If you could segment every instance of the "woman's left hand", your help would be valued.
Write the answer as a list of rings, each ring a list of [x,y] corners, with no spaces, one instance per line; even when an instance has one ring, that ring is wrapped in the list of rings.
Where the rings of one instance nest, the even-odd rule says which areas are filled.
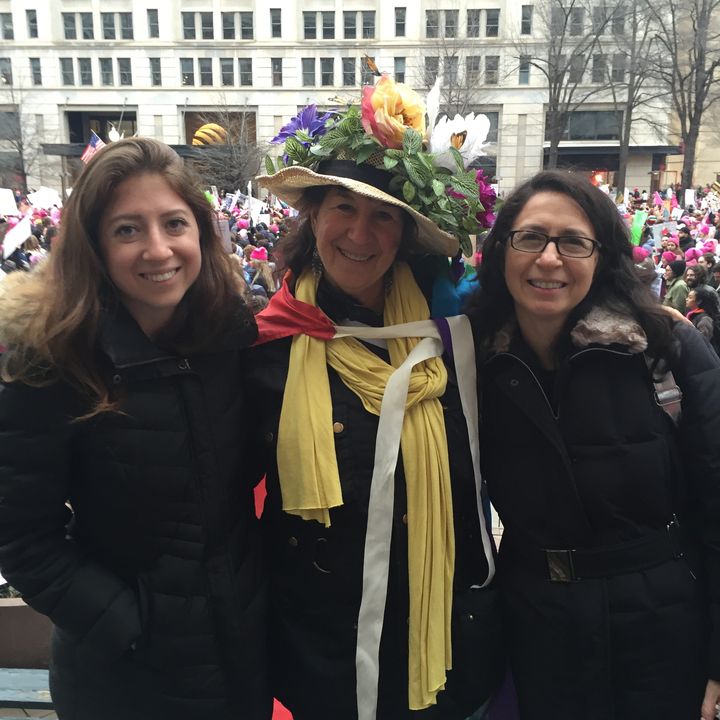
[[[720,702],[720,681],[710,679],[707,683],[706,689],[701,711],[701,720],[715,720],[717,713],[716,707]]]

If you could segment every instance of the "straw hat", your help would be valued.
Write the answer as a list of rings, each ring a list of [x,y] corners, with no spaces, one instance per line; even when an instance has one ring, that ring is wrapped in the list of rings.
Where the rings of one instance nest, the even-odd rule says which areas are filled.
[[[421,251],[446,256],[454,256],[459,251],[459,243],[456,237],[442,230],[431,220],[418,212],[403,201],[386,191],[392,176],[379,168],[346,160],[333,160],[318,164],[318,172],[299,165],[287,167],[272,175],[264,175],[257,178],[259,185],[266,188],[284,202],[293,207],[297,207],[306,188],[321,186],[340,186],[369,198],[381,201],[403,209],[414,221],[417,227],[417,243]]]

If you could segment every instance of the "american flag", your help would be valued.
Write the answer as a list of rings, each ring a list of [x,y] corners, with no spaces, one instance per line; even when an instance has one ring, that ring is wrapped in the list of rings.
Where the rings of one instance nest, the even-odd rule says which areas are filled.
[[[91,131],[91,137],[89,142],[82,154],[80,159],[86,164],[87,164],[97,151],[104,147],[106,143],[93,131]]]

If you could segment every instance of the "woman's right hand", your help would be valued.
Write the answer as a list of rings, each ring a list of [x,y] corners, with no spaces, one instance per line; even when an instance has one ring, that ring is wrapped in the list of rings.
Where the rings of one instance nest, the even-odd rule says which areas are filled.
[[[715,720],[718,716],[718,706],[720,703],[720,681],[710,679],[707,683],[705,694],[701,710],[701,720]]]

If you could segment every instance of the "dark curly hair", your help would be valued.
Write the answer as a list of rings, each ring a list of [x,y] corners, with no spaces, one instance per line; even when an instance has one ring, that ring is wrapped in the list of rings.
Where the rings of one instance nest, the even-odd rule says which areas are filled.
[[[466,311],[472,322],[478,343],[483,346],[490,344],[496,333],[515,317],[514,302],[505,282],[504,265],[507,238],[517,217],[531,197],[540,192],[561,193],[578,204],[589,220],[600,243],[599,259],[591,287],[587,295],[570,313],[560,340],[561,345],[569,343],[569,331],[593,306],[602,306],[623,314],[631,314],[642,327],[648,339],[648,350],[653,356],[660,357],[667,353],[671,340],[672,318],[659,307],[656,299],[636,275],[628,230],[615,206],[609,197],[581,176],[562,170],[547,170],[539,173],[520,185],[504,202],[493,227],[485,240],[479,273],[480,289],[469,299]]]

